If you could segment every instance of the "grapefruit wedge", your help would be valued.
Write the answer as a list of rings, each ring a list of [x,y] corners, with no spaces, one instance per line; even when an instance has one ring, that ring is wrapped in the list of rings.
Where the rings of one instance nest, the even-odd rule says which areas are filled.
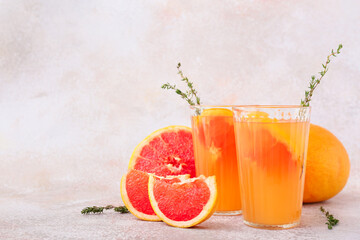
[[[247,118],[249,122],[262,122],[262,130],[268,132],[262,135],[272,135],[267,138],[272,138],[286,146],[288,150],[296,156],[301,155],[304,151],[304,141],[302,141],[303,134],[306,134],[307,129],[305,122],[301,123],[293,120],[293,127],[289,127],[285,124],[280,124],[282,121],[275,118],[270,118],[268,113],[259,111],[255,111],[248,114]],[[289,123],[289,121],[286,122]]]
[[[150,221],[161,221],[161,219],[156,215],[151,206],[149,199],[148,192],[148,188],[149,174],[138,170],[131,169],[122,177],[120,187],[121,196],[124,203],[127,208],[132,214],[140,219]],[[169,183],[179,182],[182,180],[187,179],[191,176],[187,175],[171,176],[166,178],[154,177],[163,179],[163,181]]]
[[[281,172],[284,172],[285,166],[289,171],[293,170],[291,175],[302,176],[304,164],[302,156],[305,151],[305,145],[304,136],[306,136],[308,130],[306,126],[306,122],[295,121],[291,122],[290,120],[284,121],[274,118],[270,118],[268,113],[259,111],[255,111],[247,114],[245,120],[252,124],[243,123],[237,123],[238,129],[242,133],[238,136],[239,144],[243,149],[244,157],[248,159],[253,159],[258,165],[263,167],[269,173],[273,173],[273,176],[281,176]]]
[[[154,174],[158,176],[181,175],[186,174],[190,174],[191,178],[196,176],[195,167],[192,134],[191,128],[184,126],[168,126],[154,132],[144,139],[135,149],[130,159],[129,169],[134,169]]]
[[[171,226],[185,228],[194,226],[206,220],[214,213],[217,200],[217,192],[215,176],[207,177],[202,176],[195,178],[187,179],[183,179],[179,182],[168,182],[163,179],[157,178],[150,174],[148,192],[149,190],[149,197],[152,208],[159,218]]]

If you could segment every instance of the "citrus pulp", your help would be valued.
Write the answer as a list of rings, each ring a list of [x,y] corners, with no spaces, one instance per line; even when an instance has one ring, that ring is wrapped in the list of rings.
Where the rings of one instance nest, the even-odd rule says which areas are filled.
[[[161,221],[161,219],[156,215],[151,206],[149,199],[148,192],[148,188],[149,174],[138,170],[130,169],[122,178],[120,188],[121,196],[126,207],[132,214],[140,219],[150,221]],[[179,182],[183,179],[189,178],[189,175],[180,175],[178,176],[171,176],[167,178],[163,178],[165,182],[173,183],[174,182]]]
[[[135,169],[154,174],[158,176],[190,174],[191,177],[195,177],[195,169],[192,134],[191,128],[184,126],[170,126],[157,130],[144,139],[134,150],[129,163],[129,169]]]
[[[217,202],[217,192],[215,176],[209,177],[200,176],[200,177],[183,180],[180,182],[170,183],[150,175],[149,182],[149,197],[151,205],[156,214],[166,223],[172,226],[185,228],[194,226],[204,221],[210,217],[215,210],[215,206]]]

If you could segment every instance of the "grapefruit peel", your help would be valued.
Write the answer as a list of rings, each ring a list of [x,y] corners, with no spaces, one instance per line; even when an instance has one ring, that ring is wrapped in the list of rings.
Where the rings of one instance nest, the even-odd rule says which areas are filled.
[[[228,116],[232,117],[233,116],[233,112],[231,110],[224,108],[212,108],[208,109],[205,109],[201,114],[201,116]]]

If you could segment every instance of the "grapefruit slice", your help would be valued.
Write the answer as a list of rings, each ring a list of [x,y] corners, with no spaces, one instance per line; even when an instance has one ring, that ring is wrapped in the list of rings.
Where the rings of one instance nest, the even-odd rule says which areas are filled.
[[[232,117],[233,116],[233,112],[231,110],[224,108],[212,108],[208,109],[205,109],[201,114],[201,116],[228,116]]]
[[[125,205],[132,214],[140,219],[150,221],[162,221],[155,213],[152,208],[149,200],[148,191],[148,186],[149,174],[138,170],[131,169],[122,177],[120,187],[121,196],[123,201]],[[165,182],[172,183],[181,181],[181,179],[187,179],[191,176],[187,175],[180,175],[178,176],[172,176],[165,178],[163,178]]]
[[[246,149],[245,156],[254,160],[265,168],[275,170],[280,173],[285,166],[294,171],[298,171],[300,169],[296,166],[303,163],[299,162],[302,160],[301,156],[304,152],[305,148],[305,144],[302,138],[307,130],[306,123],[298,122],[282,121],[275,118],[270,118],[268,113],[259,111],[255,111],[250,113],[245,117],[247,122],[251,123],[251,125],[244,123],[237,124],[240,126],[242,134],[239,138],[241,146]]]
[[[206,146],[211,146],[212,149],[211,152],[218,153],[224,146],[224,144],[228,145],[228,141],[224,141],[224,139],[231,140],[228,136],[234,132],[233,118],[233,114],[231,110],[224,108],[209,108],[211,109],[206,109],[198,116],[193,116],[193,129],[197,136],[199,141]]]
[[[212,176],[207,178],[201,175],[200,177],[188,179],[183,179],[179,182],[171,183],[150,175],[149,182],[149,197],[152,208],[159,218],[171,226],[185,228],[194,226],[206,220],[214,213],[217,200],[217,192],[215,176]]]
[[[293,122],[293,127],[289,127],[285,124],[273,124],[276,123],[281,123],[281,120],[274,118],[270,118],[268,113],[259,111],[255,111],[248,114],[247,118],[249,122],[257,122],[270,123],[268,124],[262,124],[263,129],[267,131],[278,141],[287,146],[290,152],[294,153],[295,157],[299,155],[304,152],[304,143],[302,140],[303,134],[307,134],[304,132],[307,131],[306,124],[307,123]]]
[[[168,126],[154,132],[144,139],[135,149],[130,159],[129,169],[135,169],[154,174],[158,176],[179,175],[188,174],[192,177],[196,176],[194,158],[192,134],[191,128],[184,126]]]

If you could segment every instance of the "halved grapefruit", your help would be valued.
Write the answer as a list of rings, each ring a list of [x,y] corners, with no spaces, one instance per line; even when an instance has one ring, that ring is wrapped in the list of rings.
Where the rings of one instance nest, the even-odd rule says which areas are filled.
[[[217,192],[215,176],[207,177],[201,176],[196,178],[186,179],[181,179],[181,182],[170,183],[163,180],[150,175],[148,189],[150,202],[153,209],[160,219],[171,226],[185,228],[194,226],[206,220],[214,213],[217,200]]]
[[[121,196],[124,203],[127,208],[132,214],[140,219],[150,221],[161,221],[161,219],[156,215],[151,206],[149,199],[148,192],[148,188],[149,174],[138,170],[131,169],[122,177],[120,187]],[[171,176],[166,178],[162,178],[164,182],[172,183],[181,181],[190,177],[188,173],[187,175]],[[155,177],[160,179],[162,177]]]
[[[195,167],[192,134],[191,128],[184,126],[168,126],[154,132],[144,139],[135,149],[130,159],[129,169],[135,169],[154,174],[158,176],[181,175],[186,174],[190,174],[191,178],[196,176]]]

